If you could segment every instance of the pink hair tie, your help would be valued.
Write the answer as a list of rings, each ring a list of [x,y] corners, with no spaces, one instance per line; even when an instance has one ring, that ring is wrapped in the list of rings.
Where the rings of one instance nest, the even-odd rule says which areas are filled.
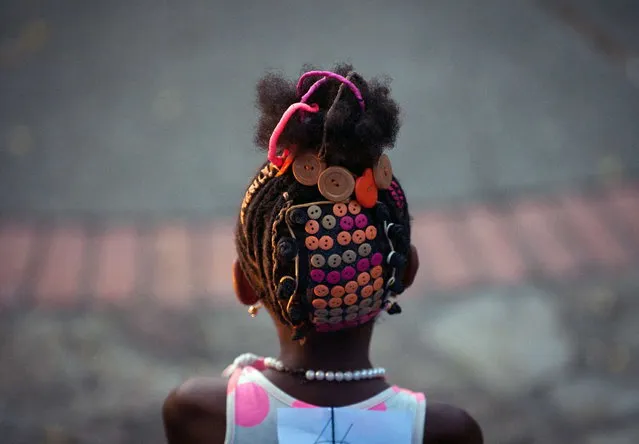
[[[362,94],[355,84],[341,75],[328,71],[310,71],[303,74],[298,81],[296,89],[298,95],[301,94],[301,89],[303,81],[307,78],[313,76],[324,76],[323,78],[314,83],[308,91],[301,97],[301,102],[305,103],[312,94],[323,84],[330,78],[340,81],[349,87],[355,96],[360,105],[362,111],[365,111],[365,105]]]
[[[284,113],[274,130],[269,140],[268,159],[271,163],[275,165],[278,169],[282,167],[285,157],[288,154],[286,149],[281,157],[277,155],[277,142],[286,125],[294,113],[299,110],[315,113],[319,111],[319,107],[317,104],[309,105],[305,103],[294,103]]]

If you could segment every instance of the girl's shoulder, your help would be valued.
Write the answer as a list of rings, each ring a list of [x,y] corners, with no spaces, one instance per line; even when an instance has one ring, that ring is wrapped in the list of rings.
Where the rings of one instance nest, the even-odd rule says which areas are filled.
[[[424,444],[483,444],[483,436],[481,428],[475,419],[463,409],[448,404],[433,402],[428,403],[424,435]]]
[[[226,401],[228,378],[199,377],[188,380],[170,392],[163,404],[162,413],[165,432],[168,444],[181,444],[220,443],[224,441],[226,426]]]

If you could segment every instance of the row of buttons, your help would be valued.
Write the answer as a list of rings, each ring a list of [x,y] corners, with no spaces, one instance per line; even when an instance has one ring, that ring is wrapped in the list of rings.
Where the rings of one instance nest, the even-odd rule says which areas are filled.
[[[343,231],[338,234],[336,238],[339,244],[343,246],[347,246],[352,242],[358,245],[362,244],[367,240],[374,240],[377,235],[377,228],[370,226],[365,230],[357,230],[352,235],[346,231]],[[319,238],[312,235],[305,238],[305,245],[308,250],[313,251],[317,250],[319,248],[323,250],[330,250],[334,245],[334,238],[328,235],[325,235]]]
[[[360,317],[368,315],[372,312],[380,309],[382,305],[382,301],[376,301],[371,306],[363,307],[364,308],[355,307],[357,310],[342,316],[342,314],[338,312],[338,308],[326,313],[330,316],[321,316],[317,315],[313,318],[313,322],[317,325],[327,324],[325,323],[336,324],[345,321],[352,321]]]
[[[320,298],[315,298],[312,302],[313,307],[318,310],[325,309],[327,306],[331,308],[337,308],[343,305],[352,306],[357,303],[358,299],[357,294],[349,293],[342,300],[341,296],[334,296],[328,300]],[[375,301],[381,299],[385,291],[380,287],[384,285],[382,280],[381,286],[377,286],[380,288],[375,289],[375,286],[369,285],[362,288],[361,296],[363,298],[360,302],[360,307],[366,306],[370,305],[370,300]]]
[[[328,263],[331,268],[338,268],[343,262],[346,264],[353,264],[357,258],[357,253],[361,256],[364,258],[370,255],[372,248],[370,244],[367,243],[360,245],[357,252],[349,249],[340,254],[333,254],[326,258],[321,254],[314,254],[310,260],[311,265],[316,268],[321,268]],[[380,253],[376,253],[370,260],[374,266],[379,265],[383,262],[383,255]]]
[[[354,218],[350,216],[344,216],[340,218],[339,223],[341,229],[348,231],[354,228],[363,229],[367,226],[369,222],[367,216],[360,214]],[[337,218],[332,215],[325,215],[321,220],[321,226],[327,230],[331,230],[337,226]],[[320,229],[320,221],[313,219],[309,219],[305,225],[305,231],[309,234],[316,234]],[[370,228],[374,228],[372,225]]]
[[[376,278],[382,275],[382,270],[381,265],[377,265],[371,269],[371,261],[365,258],[358,261],[356,265],[357,269],[350,265],[345,267],[341,272],[334,270],[327,273],[323,270],[319,268],[311,269],[310,276],[313,281],[317,283],[327,282],[332,285],[338,284],[341,281],[348,281],[354,279],[358,273],[363,274],[370,270],[371,277]]]

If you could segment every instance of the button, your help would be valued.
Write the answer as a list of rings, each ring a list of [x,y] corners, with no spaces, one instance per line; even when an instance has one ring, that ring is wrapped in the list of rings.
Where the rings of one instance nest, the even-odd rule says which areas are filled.
[[[327,324],[328,320],[326,318],[320,317],[317,317],[313,318],[313,323],[318,325]]]
[[[325,277],[325,273],[323,270],[319,269],[312,269],[310,273],[311,279],[315,282],[322,283]]]
[[[319,246],[319,240],[314,236],[307,236],[305,240],[305,245],[307,249],[312,251],[316,250]]]
[[[370,274],[365,272],[360,274],[359,274],[357,278],[357,282],[359,286],[364,286],[368,284],[370,282],[371,278]]]
[[[384,293],[384,289],[379,289],[381,290],[376,291],[373,296],[373,300],[379,300],[383,297]]]
[[[377,300],[372,304],[371,308],[374,310],[379,310],[381,308],[382,302],[381,300]]]
[[[351,266],[346,266],[342,271],[342,278],[347,281],[352,279],[356,276],[356,272],[355,268]]]
[[[332,317],[338,316],[342,316],[343,314],[343,310],[340,308],[334,308],[329,311],[329,315]]]
[[[369,240],[374,240],[377,236],[377,229],[375,226],[371,225],[367,227],[365,231],[366,238]]]
[[[377,291],[383,288],[384,283],[384,279],[380,277],[374,280],[373,287],[375,291]]]
[[[382,265],[384,257],[383,256],[381,253],[377,252],[371,257],[371,264],[374,266]]]
[[[352,250],[347,250],[342,254],[342,258],[346,264],[351,264],[355,262],[357,258],[357,254]]]
[[[365,228],[368,224],[368,219],[366,215],[362,214],[358,214],[355,218],[355,226],[361,229]]]
[[[363,257],[366,257],[371,253],[372,249],[371,245],[367,243],[364,243],[359,246],[358,251],[359,255]]]
[[[374,290],[372,285],[368,285],[361,289],[361,296],[365,298],[371,297],[374,291]]]
[[[328,261],[328,265],[333,268],[337,268],[342,262],[342,257],[338,254],[333,254],[329,256]]]
[[[352,237],[350,233],[346,231],[341,231],[337,236],[337,240],[340,245],[343,246],[347,246],[351,241]]]
[[[343,302],[341,298],[331,298],[328,302],[328,306],[332,308],[336,308],[341,306]]]
[[[332,317],[328,319],[329,324],[337,324],[341,322],[342,321],[342,317],[340,316],[335,316],[337,317]]]
[[[345,296],[343,300],[345,305],[352,305],[356,303],[358,299],[358,296],[355,294],[349,294]]]
[[[376,184],[379,189],[388,189],[392,183],[393,177],[393,172],[391,163],[389,158],[386,154],[382,154],[379,159],[373,171],[374,179]]]
[[[357,178],[355,185],[355,193],[357,201],[365,208],[373,208],[377,202],[378,198],[378,189],[375,182],[372,169],[368,168],[363,173],[361,177]]]
[[[343,296],[345,293],[345,288],[339,285],[337,285],[333,287],[330,292],[331,296],[337,298],[343,297]]]
[[[314,288],[314,294],[319,297],[324,297],[328,295],[329,294],[329,290],[327,286],[325,285],[319,285]]]
[[[324,309],[318,309],[314,311],[314,315],[318,317],[327,317],[328,315],[328,310]]]
[[[325,300],[321,299],[314,299],[312,302],[313,307],[317,309],[322,309],[326,308],[327,304],[327,303]]]
[[[360,259],[357,264],[357,270],[360,272],[368,271],[370,267],[370,263],[368,259],[364,258],[365,259]]]
[[[352,306],[348,306],[345,311],[349,314],[355,313],[356,315],[359,311],[359,306],[357,305],[350,305]]]
[[[379,278],[382,274],[383,273],[383,269],[381,265],[376,265],[378,266],[373,267],[370,272],[371,276],[375,279]]]
[[[355,181],[351,173],[343,167],[333,166],[325,169],[319,176],[318,187],[321,194],[327,199],[333,202],[341,202],[347,200],[353,193],[355,185]]]
[[[333,247],[334,243],[333,239],[330,236],[326,235],[320,238],[318,242],[319,246],[322,250],[329,250]]]
[[[362,308],[370,307],[372,305],[373,301],[369,298],[363,300],[359,303],[359,307]]]
[[[358,316],[358,313],[348,313],[344,318],[345,321],[351,321],[355,320]],[[354,306],[355,308],[357,307],[355,306]],[[358,309],[357,311],[359,311]]]
[[[316,220],[310,219],[312,220],[307,221],[305,227],[305,229],[306,233],[311,234],[316,234],[319,230],[320,227],[318,222]]]
[[[293,174],[297,181],[302,184],[308,186],[313,186],[317,184],[321,173],[324,170],[325,166],[316,155],[308,154],[302,154],[304,155],[297,156],[293,162],[292,167]]]
[[[364,231],[362,230],[357,230],[353,233],[352,237],[352,241],[357,244],[361,244],[366,240],[366,236]]]
[[[368,315],[373,310],[369,307],[364,307],[359,310],[359,315],[362,316]],[[330,323],[330,318],[329,321]]]
[[[338,203],[333,206],[333,213],[335,216],[342,217],[346,215],[348,210],[346,205],[342,203]]]
[[[348,293],[355,293],[357,290],[359,286],[357,282],[355,281],[349,281],[344,287],[345,291]]]
[[[345,216],[340,219],[340,227],[344,230],[348,231],[352,229],[354,226],[354,219],[350,216]]]
[[[324,266],[326,262],[325,257],[320,254],[316,254],[312,256],[310,261],[312,266],[317,267],[315,268],[320,268]]]
[[[348,209],[351,215],[358,215],[361,211],[361,206],[357,201],[351,200],[348,204]]]
[[[300,208],[296,208],[298,209],[292,210],[289,214],[289,220],[295,225],[301,225],[305,224],[308,219],[308,213]]]
[[[312,205],[308,207],[307,212],[308,217],[312,219],[319,219],[322,213],[321,208],[317,205]]]
[[[337,223],[336,218],[332,215],[327,215],[322,218],[322,225],[325,229],[329,230],[333,229],[336,225]]]
[[[340,272],[336,271],[332,271],[330,272],[329,272],[326,278],[326,279],[328,283],[333,285],[339,283],[341,279],[341,275]]]

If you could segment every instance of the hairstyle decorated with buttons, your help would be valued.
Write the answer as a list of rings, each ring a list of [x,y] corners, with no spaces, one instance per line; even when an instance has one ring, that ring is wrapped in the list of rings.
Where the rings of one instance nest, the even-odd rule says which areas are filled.
[[[384,150],[393,146],[399,129],[399,106],[390,96],[388,81],[375,79],[367,82],[348,65],[338,65],[334,71],[308,71],[295,83],[275,74],[267,74],[257,85],[257,106],[261,113],[255,136],[256,145],[269,152],[268,158],[248,188],[242,204],[236,231],[236,243],[240,266],[259,298],[282,322],[294,328],[293,339],[303,339],[310,329],[325,332],[354,327],[372,320],[384,309],[391,314],[401,311],[392,298],[404,291],[401,279],[410,249],[410,219],[405,195],[392,170]]]

